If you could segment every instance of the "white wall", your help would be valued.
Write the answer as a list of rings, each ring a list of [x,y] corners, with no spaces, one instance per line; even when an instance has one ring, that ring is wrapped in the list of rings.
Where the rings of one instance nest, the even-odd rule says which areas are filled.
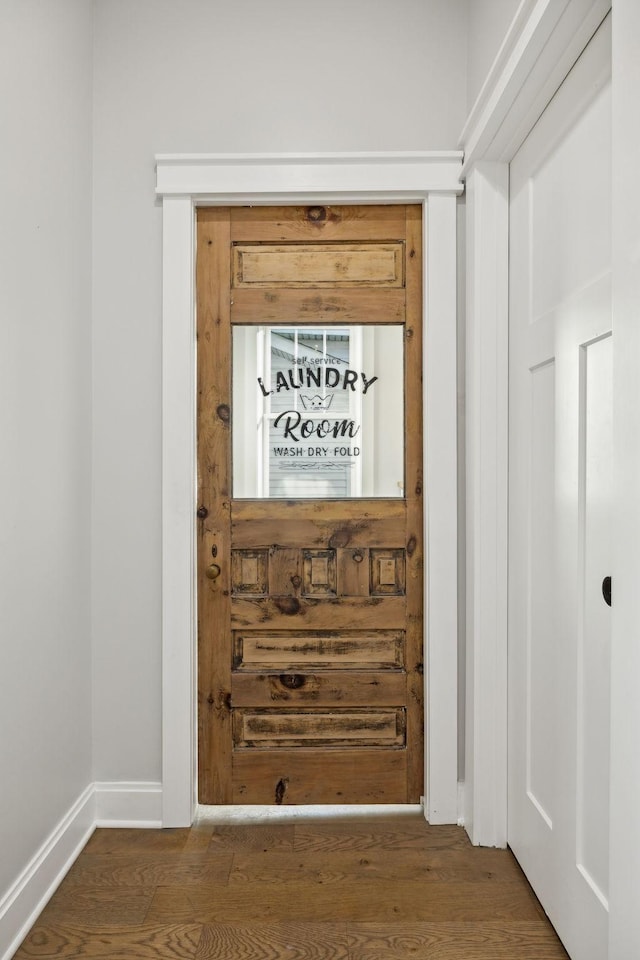
[[[640,355],[640,328],[638,313],[640,286],[638,227],[640,220],[640,197],[635,184],[640,156],[640,133],[636,122],[640,75],[640,6],[636,0],[614,0],[612,23],[613,187],[612,219],[613,233],[614,465],[615,486],[613,528],[614,558],[612,574],[612,680],[611,727],[610,942],[609,960],[623,960],[640,955],[640,912],[637,905],[640,886],[640,752],[637,745],[640,726],[640,597],[638,586],[640,579],[640,447],[638,431],[640,420],[640,385],[637,360]]]
[[[294,0],[180,0],[102,0],[96,5],[94,184],[94,489],[93,544],[96,780],[157,780],[160,776],[160,482],[161,210],[153,198],[155,152],[270,152],[451,149],[466,118],[466,0],[325,0],[316,4]]]
[[[458,782],[465,782],[466,675],[467,669],[466,650],[467,636],[466,613],[466,415],[466,307],[465,299],[466,283],[466,242],[467,220],[466,197],[464,193],[457,200],[457,398],[458,427],[457,448],[458,476],[458,664]]]
[[[468,0],[468,45],[467,68],[467,108],[471,109],[483,85],[489,71],[506,35],[507,31],[522,0]]]
[[[1,0],[0,7],[0,127],[2,134],[0,197],[0,549],[0,898],[91,780],[90,541],[90,379],[91,72],[92,8],[82,0]]]

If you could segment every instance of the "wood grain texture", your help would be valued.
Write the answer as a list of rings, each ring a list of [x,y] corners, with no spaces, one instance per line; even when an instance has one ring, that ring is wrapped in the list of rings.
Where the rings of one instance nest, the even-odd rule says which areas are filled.
[[[370,567],[371,595],[403,595],[405,591],[405,550],[387,550],[371,549],[370,554]]]
[[[221,850],[230,851],[235,854],[250,852],[254,854],[259,854],[267,851],[292,852],[294,843],[294,824],[270,823],[253,823],[255,824],[225,825],[218,825],[214,827],[210,842],[209,851],[217,856]]]
[[[469,851],[469,840],[463,828],[454,826],[431,827],[417,818],[396,821],[384,819],[372,822],[367,820],[344,822],[330,822],[319,825],[308,823],[297,825],[295,835],[295,851],[312,854],[344,852],[350,850],[364,852],[373,850],[390,851],[420,850],[424,855],[432,855],[434,851],[443,851],[448,854],[453,850]]]
[[[327,707],[345,704],[366,706],[374,702],[377,707],[398,705],[404,703],[406,679],[402,672],[390,671],[384,673],[369,671],[340,672],[334,670],[324,673],[284,673],[267,675],[236,672],[232,678],[232,702],[235,707],[263,707],[281,705],[293,706],[312,705],[319,707]]]
[[[280,245],[276,243],[236,244],[232,247],[232,287],[237,290],[247,286],[287,287],[295,289],[303,287],[320,288],[327,286],[338,289],[357,286],[404,287],[403,242],[355,244],[351,242],[328,243],[291,243]]]
[[[338,596],[370,596],[370,571],[369,548],[350,547],[337,550],[337,582]]]
[[[317,631],[310,632],[298,631],[281,632],[257,629],[250,631],[238,631],[235,636],[234,655],[234,667],[236,671],[275,672],[306,671],[310,669],[332,669],[338,671],[367,668],[380,670],[401,668],[404,663],[404,633],[400,630],[371,630]]]
[[[238,751],[233,756],[233,794],[235,803],[291,804],[326,803],[406,803],[406,749],[369,748],[359,747],[354,749],[289,749],[266,751]]]
[[[269,550],[269,581],[271,593],[276,596],[295,596],[299,591],[299,586],[296,586],[296,578],[301,577],[301,571],[302,555],[300,549],[272,545]]]
[[[320,529],[330,527],[336,538],[347,541],[330,546],[364,545],[354,539],[360,534],[374,529],[376,539],[381,536],[379,525],[381,521],[397,521],[394,530],[402,534],[406,517],[406,505],[402,499],[383,500],[358,499],[354,500],[289,500],[285,501],[253,500],[234,500],[232,504],[232,515],[234,543],[242,541],[242,533],[238,524],[248,521],[275,520],[279,523],[290,521],[292,509],[296,512],[295,523],[309,521],[321,524]]]
[[[312,596],[333,597],[337,596],[337,583],[335,550],[304,550],[302,554],[302,583],[301,590],[303,596]]]
[[[423,497],[424,492],[423,463],[422,360],[423,341],[422,250],[423,223],[421,206],[409,205],[406,209],[406,235],[407,251],[406,270],[407,304],[405,328],[405,417],[406,459],[405,492],[407,511],[405,542],[406,554],[405,584],[406,598],[407,730],[407,742],[413,744],[409,757],[408,780],[408,795],[410,800],[416,802],[424,792],[424,668],[425,656],[423,595],[424,591]],[[437,557],[433,557],[432,562],[437,563]]]
[[[15,960],[75,960],[79,958],[103,958],[107,960],[193,960],[202,934],[202,925],[196,924],[141,925],[133,930],[95,929],[82,925],[48,926],[39,924],[28,936],[15,956]]]
[[[233,242],[252,241],[304,241],[385,240],[403,235],[405,224],[405,209],[404,205],[334,206],[249,207],[236,207],[231,209],[231,238]]]
[[[340,849],[336,851],[322,852],[309,856],[302,849],[289,853],[278,850],[265,850],[259,857],[252,853],[236,853],[228,883],[239,883],[259,881],[265,883],[282,883],[298,879],[303,882],[329,883],[339,881],[359,882],[364,879],[374,879],[381,882],[412,880],[435,883],[446,881],[491,881],[497,878],[522,884],[522,873],[510,853],[505,850],[478,848],[471,857],[467,848],[449,848],[431,851],[421,849],[381,850],[375,847],[365,851]]]
[[[289,707],[285,710],[258,708],[235,709],[233,717],[234,745],[237,749],[274,749],[317,746],[326,747],[397,747],[405,745],[405,727],[404,710],[400,708],[369,708],[356,710],[320,709],[314,705],[313,709],[302,710]]]
[[[169,883],[189,885],[211,882],[227,882],[233,861],[232,854],[222,854],[214,858],[205,853],[183,853],[179,856],[168,854],[141,854],[132,859],[131,853],[105,854],[87,854],[74,864],[66,879],[67,885],[76,887],[84,885],[93,887],[146,886]]]
[[[354,628],[365,629],[402,629],[405,624],[406,597],[300,598],[265,598],[233,597],[231,603],[231,625],[234,630],[257,628],[272,630],[346,630]]]
[[[56,896],[55,902],[47,905],[41,915],[43,922],[66,922],[105,927],[137,926],[144,922],[157,887],[152,883],[145,885],[132,885],[108,887],[84,884],[79,887],[75,885],[66,885]]]
[[[513,882],[483,882],[451,881],[435,884],[399,880],[388,886],[365,878],[354,884],[350,881],[315,884],[312,896],[303,897],[297,880],[275,885],[252,883],[223,885],[186,891],[182,887],[166,886],[158,889],[148,913],[148,921],[158,923],[195,921],[205,923],[217,921],[280,921],[284,918],[293,922],[349,920],[357,912],[363,921],[442,920],[467,922],[489,920],[535,921],[540,919],[539,906],[531,893],[526,894]]]
[[[383,924],[347,924],[350,960],[569,960],[552,927],[538,922],[522,921],[510,923],[495,922],[421,922],[404,924],[401,929],[390,931],[388,926]]]
[[[232,577],[232,593],[246,593],[258,595],[267,594],[269,587],[269,576],[268,571],[269,565],[267,550],[232,550],[231,555]]]
[[[249,925],[220,923],[204,927],[197,954],[196,960],[350,960],[345,923],[279,923]]]
[[[302,507],[289,502],[285,505],[271,500],[272,510],[268,516],[248,517],[250,513],[263,513],[255,509],[249,509],[250,501],[234,501],[232,505],[232,533],[234,546],[251,549],[256,547],[271,548],[280,546],[305,549],[317,548],[322,549],[348,548],[353,551],[359,548],[376,547],[396,548],[404,544],[406,515],[403,503],[401,511],[397,510],[395,501],[381,502],[377,508],[377,516],[367,516],[363,513],[351,518],[348,513],[354,513],[353,504],[360,501],[331,501],[332,510],[324,514],[318,510],[318,501],[311,501],[315,510],[306,505]],[[335,504],[345,504],[344,516],[334,518],[329,514],[335,512]]]
[[[301,291],[292,288],[245,288],[235,289],[231,311],[232,323],[250,325],[316,323],[325,326],[368,323],[389,324],[402,322],[405,308],[405,290],[401,288],[358,288],[333,292],[326,289]]]
[[[229,707],[231,659],[231,635],[228,629],[231,582],[230,547],[231,443],[230,433],[231,377],[228,360],[231,354],[229,267],[230,232],[228,212],[219,208],[198,209],[196,277],[197,299],[197,361],[198,379],[197,402],[198,436],[198,504],[205,515],[198,522],[198,785],[200,803],[229,802],[231,798],[231,717]],[[207,579],[206,572],[213,560],[219,558],[220,576],[214,580]]]
[[[191,827],[188,831],[188,836],[185,844],[183,848],[184,853],[201,852],[208,848],[213,830],[213,825],[202,822],[198,822]]]
[[[110,855],[124,853],[131,855],[147,856],[152,855],[180,854],[188,848],[200,834],[200,828],[170,828],[162,830],[142,830],[135,828],[96,829],[84,848],[84,855]]]
[[[298,812],[289,820],[218,824],[214,808],[202,808],[202,819],[190,830],[97,830],[15,955],[15,960],[69,960],[86,957],[108,960],[326,960],[569,960],[510,851],[474,848],[461,827],[430,827],[420,814],[366,817],[361,814],[311,820]]]

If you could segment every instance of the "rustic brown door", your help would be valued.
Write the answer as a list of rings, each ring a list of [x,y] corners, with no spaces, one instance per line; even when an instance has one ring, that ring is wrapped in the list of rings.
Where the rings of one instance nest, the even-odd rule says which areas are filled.
[[[423,529],[421,370],[422,341],[421,212],[420,206],[372,206],[198,209],[197,225],[198,436],[199,798],[202,803],[338,803],[417,802],[423,791]]]

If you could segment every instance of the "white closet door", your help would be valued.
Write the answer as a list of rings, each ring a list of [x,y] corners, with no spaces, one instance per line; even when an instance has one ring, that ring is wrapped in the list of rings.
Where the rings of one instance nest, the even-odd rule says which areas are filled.
[[[606,960],[608,906],[610,610],[601,593],[602,580],[611,573],[610,525],[612,425],[610,249],[611,169],[610,160],[610,17],[597,33],[512,162],[510,178],[510,394],[509,673],[509,842],[573,960]]]

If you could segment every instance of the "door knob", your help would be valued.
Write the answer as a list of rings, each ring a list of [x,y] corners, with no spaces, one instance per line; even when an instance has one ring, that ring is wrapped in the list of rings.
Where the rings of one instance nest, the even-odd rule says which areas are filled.
[[[603,597],[607,605],[611,607],[612,599],[612,581],[611,576],[605,576],[602,582],[602,591]]]
[[[213,563],[206,569],[205,573],[206,577],[211,580],[216,580],[220,576],[221,572],[221,568],[217,563]]]

